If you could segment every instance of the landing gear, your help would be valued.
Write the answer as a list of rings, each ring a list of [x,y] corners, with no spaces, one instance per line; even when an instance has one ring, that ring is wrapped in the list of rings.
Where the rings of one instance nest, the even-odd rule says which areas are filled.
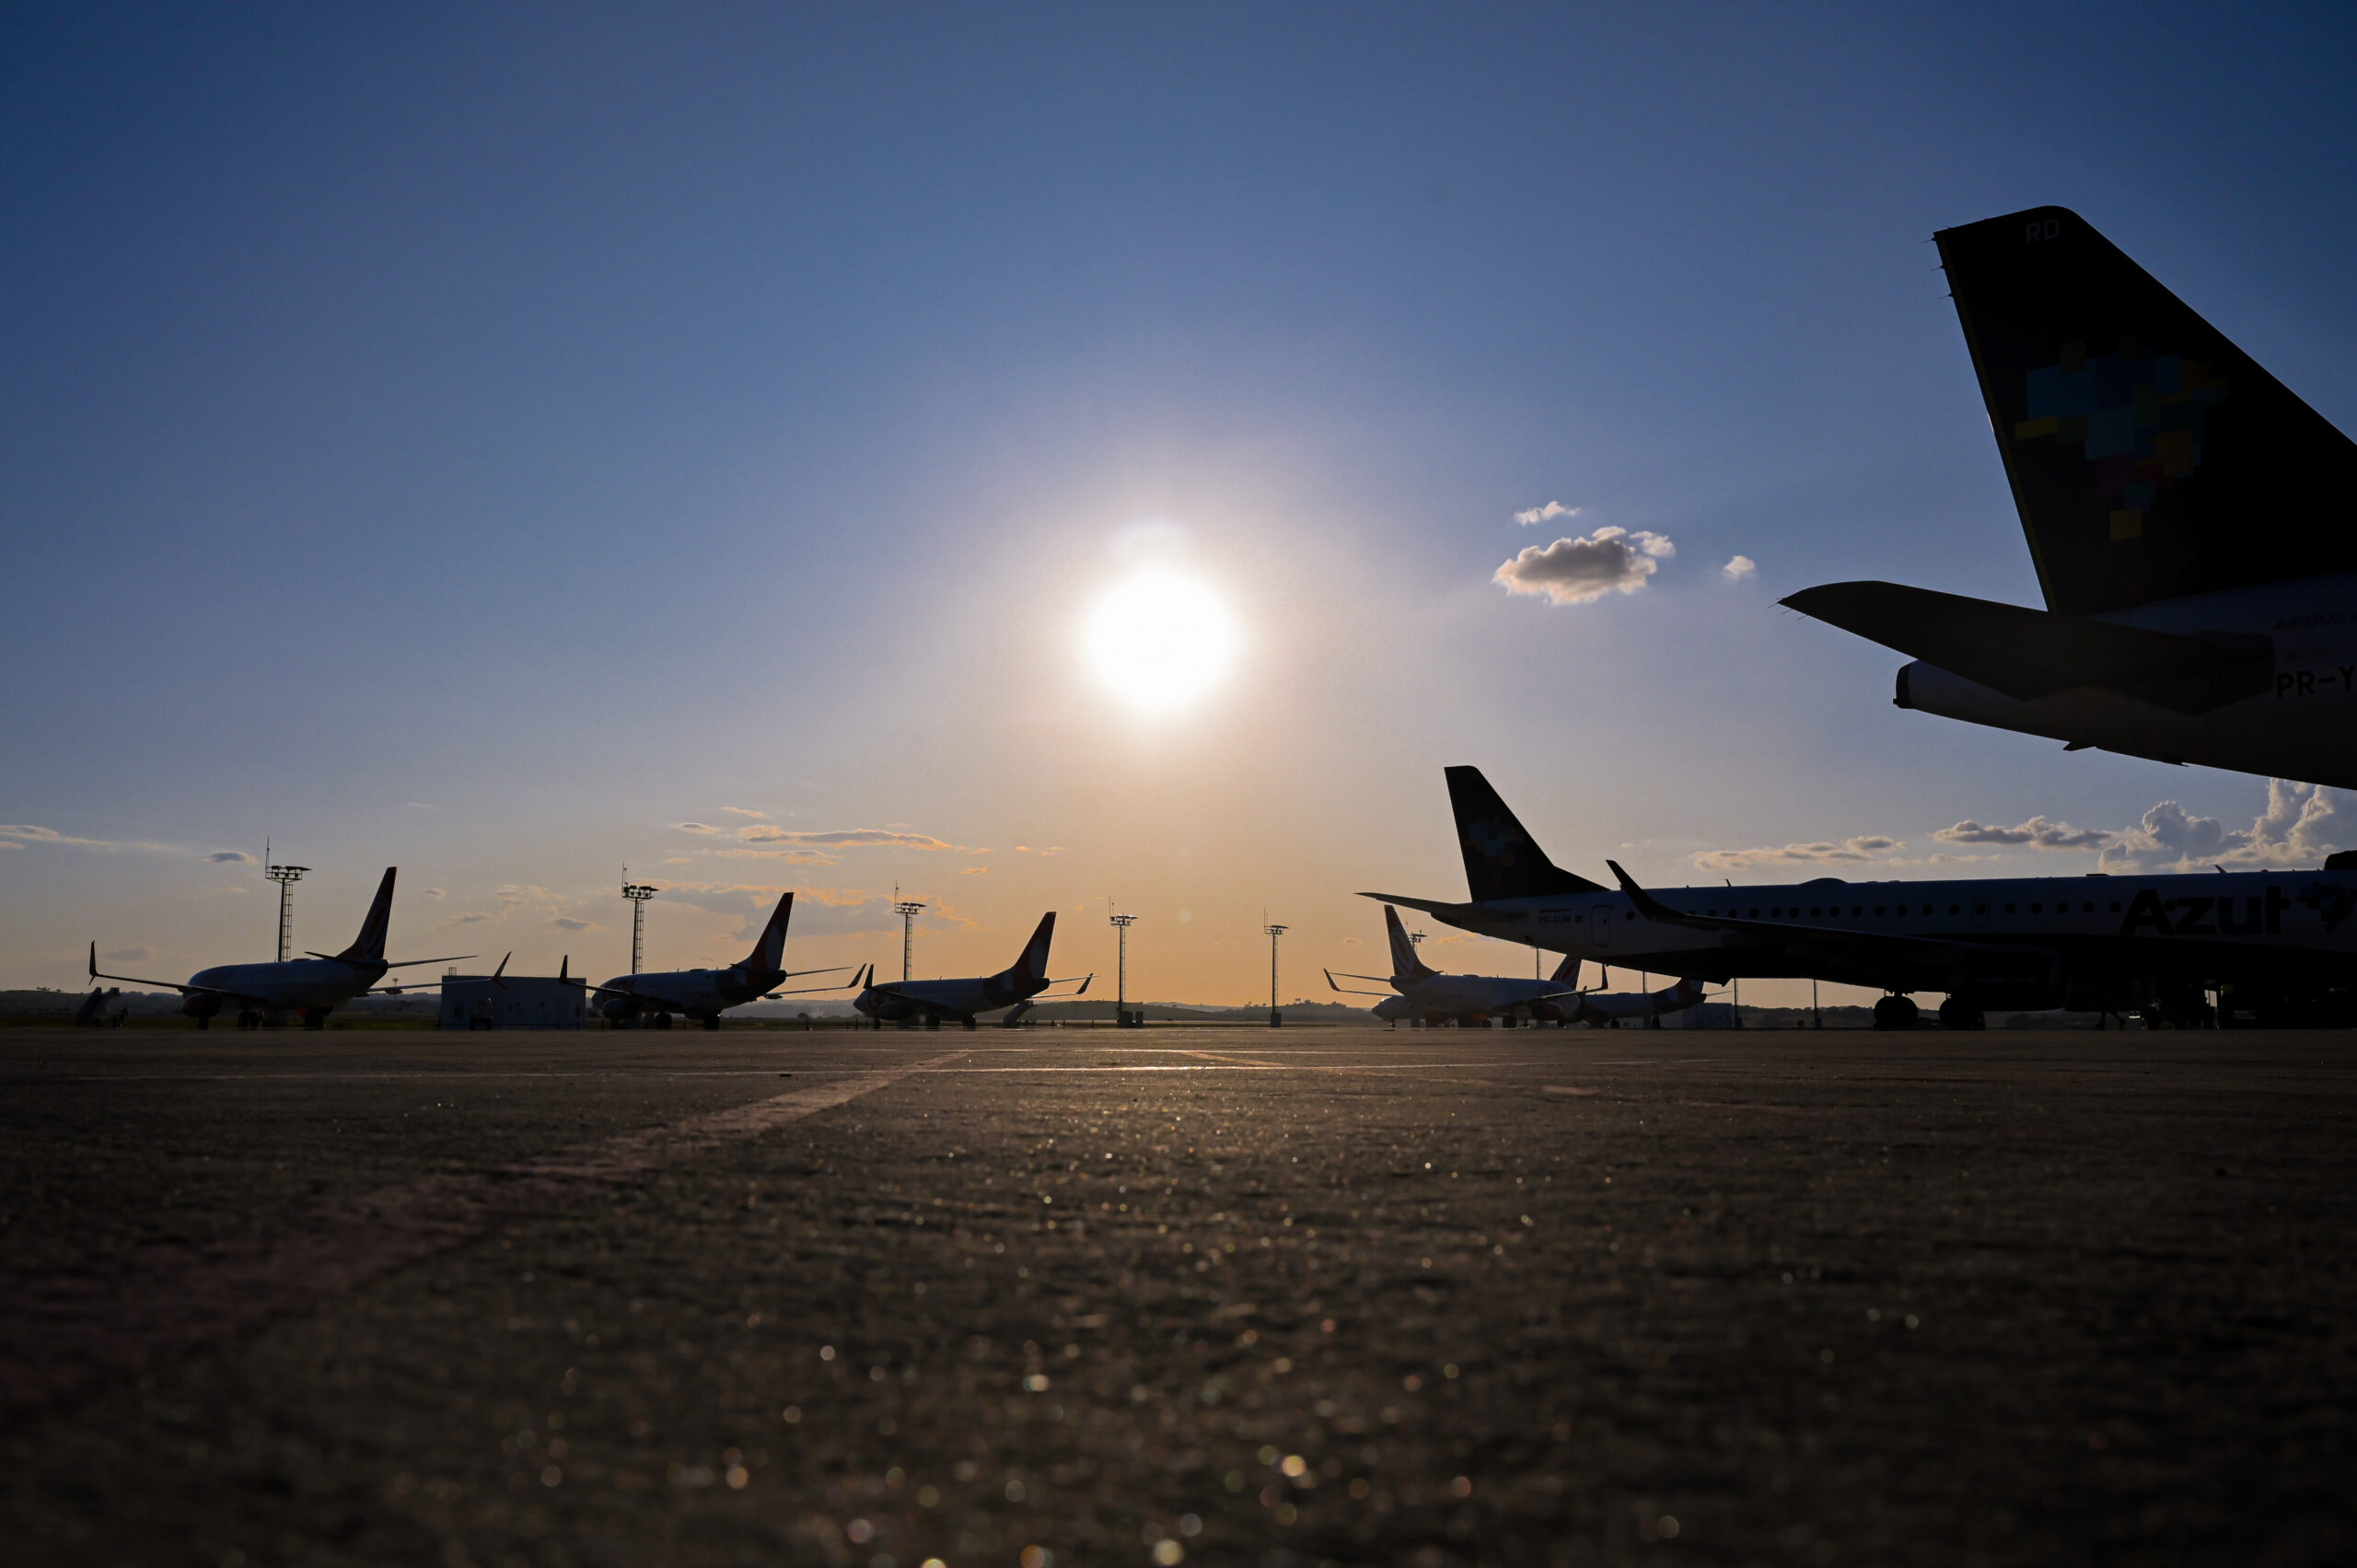
[[[977,1019],[971,1015],[963,1015],[961,1020],[964,1029],[973,1030],[978,1028]]]
[[[658,1013],[655,1016],[654,1022],[652,1027],[659,1030],[668,1030],[673,1028],[673,1019],[671,1015],[668,1013]]]
[[[1910,1030],[1915,1027],[1919,1016],[1919,1007],[1908,997],[1901,994],[1891,994],[1879,999],[1873,1006],[1874,1028],[1878,1030]]]
[[[1938,1016],[1943,1027],[1949,1029],[1963,1030],[1978,1030],[1986,1028],[1985,1018],[1980,1010],[1959,996],[1950,996],[1942,1003]]]
[[[302,1027],[308,1030],[323,1030],[330,1010],[326,1008],[305,1008],[302,1013]]]
[[[718,1031],[721,1027],[721,1015],[715,1011],[702,1016],[702,1026],[706,1031]]]
[[[251,1008],[244,1008],[238,1013],[236,1026],[242,1029],[257,1029],[261,1026],[262,1016],[260,1010]]]

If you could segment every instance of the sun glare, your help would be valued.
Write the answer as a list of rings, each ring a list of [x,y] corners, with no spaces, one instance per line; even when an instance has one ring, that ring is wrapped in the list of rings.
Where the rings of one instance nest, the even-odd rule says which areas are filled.
[[[1242,641],[1239,626],[1225,601],[1201,580],[1166,568],[1149,568],[1119,583],[1095,603],[1083,624],[1082,646],[1090,675],[1101,686],[1143,714],[1165,714],[1190,705],[1217,687],[1232,670]]]

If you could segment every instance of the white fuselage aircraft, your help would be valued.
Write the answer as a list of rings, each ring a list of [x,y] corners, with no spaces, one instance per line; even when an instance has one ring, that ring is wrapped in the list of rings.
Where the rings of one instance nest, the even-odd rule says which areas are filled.
[[[674,1013],[699,1019],[705,1029],[718,1029],[723,1011],[752,1001],[844,987],[835,986],[781,993],[774,988],[784,979],[832,970],[788,971],[782,965],[794,894],[790,889],[781,897],[750,954],[736,964],[723,968],[646,972],[619,976],[589,989],[598,1011],[614,1027],[670,1028]]]
[[[1705,1000],[1700,988],[1686,981],[1653,993],[1608,993],[1577,989],[1581,959],[1567,955],[1548,980],[1442,973],[1422,962],[1393,906],[1387,904],[1384,910],[1395,971],[1387,977],[1344,974],[1341,978],[1381,980],[1394,987],[1396,995],[1340,988],[1333,971],[1326,971],[1331,988],[1344,994],[1384,995],[1370,1010],[1377,1017],[1390,1023],[1419,1020],[1434,1027],[1453,1019],[1469,1028],[1483,1025],[1493,1016],[1512,1026],[1517,1010],[1536,1023],[1609,1025],[1627,1019],[1650,1019],[1684,1010]]]
[[[1872,580],[1825,585],[1790,595],[1783,604],[1912,656],[1897,679],[1896,706],[2133,756],[2357,788],[2357,531],[2348,528],[2347,480],[2357,468],[2357,445],[2073,212],[2049,206],[1942,231],[1934,236],[2042,593],[2042,610]]]
[[[222,965],[200,971],[185,982],[170,982],[101,973],[96,968],[95,941],[91,944],[89,972],[93,979],[109,979],[175,990],[183,996],[182,1010],[203,1029],[226,1005],[237,1004],[240,1027],[256,1027],[271,1013],[299,1013],[305,1028],[320,1028],[333,1008],[367,993],[392,969],[453,961],[472,954],[388,963],[384,955],[397,868],[388,867],[357,938],[339,955],[316,954],[288,961]]]
[[[879,1023],[922,1021],[925,1027],[937,1028],[945,1017],[955,1017],[969,1028],[976,1028],[978,1014],[1014,1007],[1003,1023],[1013,1028],[1047,987],[1072,981],[1049,978],[1046,973],[1056,912],[1045,913],[1014,965],[992,976],[875,984],[870,965],[868,981],[853,1004],[857,1011]],[[1082,977],[1073,996],[1084,995],[1092,976]]]
[[[1716,982],[1740,978],[1814,978],[1887,991],[1875,1010],[1878,1028],[1911,1027],[1917,1012],[1907,993],[1945,993],[1941,1022],[1973,1028],[1989,1007],[2126,1013],[2186,1021],[2206,1016],[2208,990],[2263,1022],[2309,1022],[2357,1013],[2357,865],[2309,871],[1852,883],[1827,877],[1794,886],[1645,890],[1615,864],[1616,891],[1555,867],[1475,768],[1455,767],[1446,771],[1472,898],[1463,904],[1367,893],[1486,935],[1620,967]]]

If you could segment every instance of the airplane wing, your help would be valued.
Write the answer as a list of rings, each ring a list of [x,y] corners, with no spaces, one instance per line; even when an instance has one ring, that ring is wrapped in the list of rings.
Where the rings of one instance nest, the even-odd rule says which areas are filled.
[[[389,987],[377,987],[362,994],[385,994],[399,995],[431,985],[437,986],[447,982],[451,977],[445,976]],[[512,958],[512,950],[504,957],[489,980],[504,988],[504,971],[506,964]],[[433,962],[450,961],[445,959],[412,960],[412,962]],[[485,977],[459,976],[459,980],[474,980]]]
[[[763,993],[763,1000],[775,1000],[785,996],[807,994],[847,989],[855,982],[842,982],[832,985],[811,988],[801,988],[791,991],[774,991]],[[803,971],[808,973],[830,972],[823,970]]]
[[[90,945],[88,976],[94,979],[108,979],[124,982],[157,987],[176,992],[184,995],[193,994],[215,995],[271,1005],[269,999],[218,988],[112,974],[96,970],[95,940]]]
[[[2076,687],[2094,686],[2191,716],[2263,691],[2273,679],[2273,648],[2266,637],[2223,638],[2180,635],[1877,581],[1822,585],[1788,596],[1780,603],[2026,703]]]
[[[1334,971],[1325,970],[1325,974],[1329,981],[1329,987],[1338,993],[1346,994],[1389,995],[1398,994],[1393,992],[1379,992],[1364,991],[1340,987],[1335,981]],[[1369,977],[1345,974],[1342,978],[1358,978],[1376,979],[1381,977]]]
[[[460,961],[479,956],[470,954],[387,963],[381,967],[388,969],[417,966],[425,964]],[[332,954],[306,950],[306,956],[341,962],[362,968],[373,968],[377,965],[371,961],[352,958],[341,954]]]

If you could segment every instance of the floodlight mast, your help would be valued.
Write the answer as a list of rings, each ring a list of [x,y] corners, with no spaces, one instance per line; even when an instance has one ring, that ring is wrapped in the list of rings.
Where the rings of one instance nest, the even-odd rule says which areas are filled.
[[[1278,1003],[1279,989],[1278,970],[1279,939],[1290,928],[1283,924],[1271,923],[1263,927],[1271,943],[1270,1027],[1281,1027],[1283,1020]]]
[[[896,889],[896,900],[892,907],[902,917],[904,929],[903,952],[903,984],[912,980],[912,923],[914,915],[927,906],[922,900],[899,900]]]
[[[626,865],[623,869],[624,881],[621,890],[622,896],[633,902],[633,922],[632,950],[630,972],[634,975],[643,971],[643,923],[644,903],[660,890],[655,886],[631,883],[628,879]]]
[[[304,876],[309,867],[288,865],[268,865],[265,876],[279,885],[279,911],[276,958],[279,962],[288,962],[291,951],[291,886]]]
[[[1117,930],[1117,1028],[1131,1027],[1125,1001],[1126,932],[1138,918],[1135,914],[1115,913],[1108,915],[1109,922]]]

